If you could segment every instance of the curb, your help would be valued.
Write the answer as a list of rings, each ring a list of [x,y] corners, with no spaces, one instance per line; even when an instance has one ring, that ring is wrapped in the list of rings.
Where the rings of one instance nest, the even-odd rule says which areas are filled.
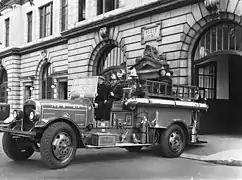
[[[241,168],[242,164],[242,161],[234,160],[204,160],[204,162],[212,163],[217,164],[231,166],[240,166]]]
[[[193,160],[201,161],[209,163],[224,165],[231,166],[242,166],[242,161],[238,160],[206,160],[206,156],[197,155],[185,153],[181,154],[180,158],[188,159]]]
[[[203,161],[206,156],[197,155],[185,153],[182,153],[180,156],[181,158],[194,160]]]

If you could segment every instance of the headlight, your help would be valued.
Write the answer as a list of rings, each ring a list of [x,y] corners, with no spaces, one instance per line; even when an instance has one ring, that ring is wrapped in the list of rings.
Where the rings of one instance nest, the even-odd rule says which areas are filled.
[[[29,120],[32,121],[33,121],[35,116],[35,112],[33,111],[31,111],[29,115]]]
[[[17,120],[19,120],[23,118],[23,111],[21,110],[14,110],[13,113],[13,118]]]
[[[39,113],[33,110],[31,111],[30,111],[29,115],[29,119],[30,121],[34,121],[34,122],[39,120],[40,118],[40,117]]]
[[[13,118],[16,118],[17,116],[17,110],[14,110],[13,113]]]

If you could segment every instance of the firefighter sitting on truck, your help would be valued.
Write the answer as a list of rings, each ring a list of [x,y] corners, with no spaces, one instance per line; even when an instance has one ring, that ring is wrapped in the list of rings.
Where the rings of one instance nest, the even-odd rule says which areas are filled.
[[[121,82],[120,84],[120,80],[117,75],[113,73],[110,78],[110,85],[107,90],[108,96],[107,107],[105,113],[108,120],[110,120],[110,112],[114,101],[120,101],[122,99],[123,95],[123,88]]]
[[[174,73],[167,68],[166,70],[166,68],[162,66],[160,70],[158,71],[159,75],[160,76],[156,79],[160,82],[166,83],[164,85],[160,87],[160,93],[162,94],[171,95],[172,95],[172,81],[171,77],[173,74]],[[166,88],[166,92],[165,91],[165,85],[167,89]]]
[[[136,70],[134,67],[132,70],[131,68],[130,76],[129,74],[128,80],[130,88],[131,88],[130,95],[131,99],[133,97],[141,98],[145,97],[145,80],[143,80],[139,79],[138,74],[137,76]]]

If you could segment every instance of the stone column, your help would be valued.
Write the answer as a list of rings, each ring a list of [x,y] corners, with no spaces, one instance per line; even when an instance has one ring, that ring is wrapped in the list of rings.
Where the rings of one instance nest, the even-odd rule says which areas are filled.
[[[7,71],[8,79],[8,102],[10,105],[11,110],[10,111],[12,114],[13,110],[14,109],[20,109],[20,90],[21,92],[20,86],[21,88],[20,81],[20,56],[14,55],[12,56],[10,56],[5,59],[5,67]]]

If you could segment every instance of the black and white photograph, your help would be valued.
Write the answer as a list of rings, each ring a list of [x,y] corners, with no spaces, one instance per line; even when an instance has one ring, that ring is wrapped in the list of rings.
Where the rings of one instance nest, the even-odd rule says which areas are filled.
[[[240,80],[242,76],[242,0],[0,0],[0,180],[174,180],[242,180],[242,114],[242,86]]]

